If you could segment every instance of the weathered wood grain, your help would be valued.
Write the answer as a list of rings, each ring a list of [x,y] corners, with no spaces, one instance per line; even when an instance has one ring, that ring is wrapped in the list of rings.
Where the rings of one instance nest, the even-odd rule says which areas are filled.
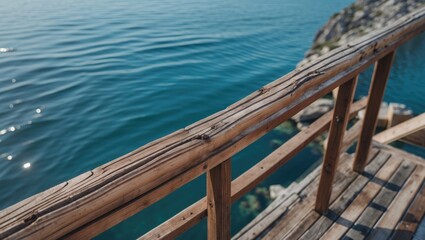
[[[339,87],[336,103],[334,108],[332,120],[329,132],[327,146],[323,162],[321,176],[319,184],[319,188],[316,201],[315,210],[321,214],[323,214],[327,211],[332,190],[334,176],[338,163],[342,144],[349,117],[349,111],[354,95],[357,83],[357,76]]]
[[[373,176],[384,167],[383,166],[387,161],[390,157],[390,154],[381,152],[366,169],[367,175],[359,175],[352,183],[334,202],[331,206],[329,211],[325,215],[320,217],[311,227],[306,230],[300,239],[305,240],[319,239],[333,223],[335,221],[336,221],[339,215],[342,214],[347,207],[362,190],[367,183],[371,180],[368,176],[370,175]]]
[[[230,239],[230,218],[231,196],[230,187],[231,189],[231,159],[228,159],[217,166],[211,169],[207,173],[207,199],[208,233],[207,235],[209,240],[223,240]]]
[[[235,240],[240,239],[248,240],[251,239],[256,239],[262,235],[269,228],[271,228],[274,223],[285,216],[285,215],[293,205],[303,200],[304,196],[302,196],[302,192],[309,192],[313,191],[316,185],[311,183],[318,181],[320,170],[321,169],[317,168],[306,176],[302,181],[298,183],[294,182],[289,187],[285,189],[285,193],[276,199],[264,210],[258,215],[248,224],[240,231],[236,235],[231,238]],[[287,206],[287,209],[282,209],[281,205]],[[295,198],[293,203],[291,197]]]
[[[423,129],[425,129],[425,113],[422,113],[422,114],[401,123],[375,135],[372,140],[385,144],[393,142]]]
[[[410,206],[400,222],[397,226],[394,235],[389,238],[395,240],[402,239],[412,239],[417,228],[423,217],[425,213],[425,182],[423,182],[420,190],[412,204]]]
[[[379,110],[382,102],[387,82],[394,57],[394,52],[390,52],[375,64],[374,72],[372,78],[368,98],[368,104],[364,118],[362,128],[357,146],[355,160],[353,165],[353,169],[359,173],[363,172],[366,162],[367,156],[370,150],[373,136],[374,135],[378,119]]]
[[[278,221],[275,225],[262,239],[268,240],[279,239],[283,238],[289,234],[291,230],[295,228],[299,222],[313,210],[314,206],[315,198],[310,196],[314,196],[317,194],[317,190],[318,182],[315,182],[311,185],[314,186],[312,191],[301,193],[300,196],[303,196],[299,204],[297,204],[290,210],[288,214]],[[333,191],[336,193],[340,193],[344,189],[354,180],[357,174],[349,169],[349,160],[353,160],[352,156],[345,154],[341,158],[341,164],[338,166],[338,170],[335,177],[335,183]],[[338,194],[331,194],[331,201],[335,200]],[[373,154],[369,157],[373,158],[377,153],[377,151],[373,149]]]
[[[394,198],[405,182],[409,177],[415,168],[416,165],[408,161],[404,161],[396,172],[391,178],[389,182],[384,186],[372,202],[366,209],[359,218],[349,231],[347,232],[343,238],[348,239],[362,239],[368,236],[373,227],[387,209]]]
[[[285,236],[281,239],[293,240],[291,239],[316,239],[315,234],[312,232],[308,233],[308,229],[315,225],[322,215],[311,209],[309,209],[308,215],[298,222],[294,228]],[[345,202],[349,200],[350,198],[349,194],[353,193],[350,191],[346,192],[347,188],[353,188],[359,189],[360,187],[358,180],[360,176],[351,172],[353,174],[351,180],[348,185],[343,188],[335,188],[332,194],[333,195],[332,202],[334,206],[343,206]],[[367,167],[366,171],[372,175],[374,175],[385,163],[390,156],[386,154],[382,154],[378,153]],[[318,226],[320,226],[322,222],[318,222]],[[307,231],[307,235],[305,237],[303,236]],[[313,227],[313,231],[317,228]],[[317,235],[317,239],[318,237],[321,235]],[[308,197],[312,197],[312,195]],[[337,186],[337,184],[334,185]]]
[[[416,195],[424,179],[425,175],[425,168],[422,166],[417,166],[417,167],[399,193],[393,201],[388,209],[379,221],[374,227],[371,233],[368,237],[368,239],[379,240],[385,240],[389,238],[403,214],[410,204]]]
[[[324,240],[331,239],[340,239],[350,228],[355,222],[364,210],[379,192],[383,186],[390,178],[393,174],[395,170],[399,167],[400,163],[399,159],[396,159],[392,156],[379,171],[376,175],[364,188],[354,200],[335,221],[333,224],[325,233],[320,239]]]
[[[413,154],[407,152],[391,146],[389,145],[379,143],[375,141],[371,144],[373,144],[373,148],[379,149],[385,151],[391,152],[392,155],[397,155],[398,159],[402,160],[403,159],[407,159],[411,162],[413,162],[418,165],[422,165],[425,166],[425,160],[422,158]]]
[[[314,139],[329,127],[332,112],[329,112],[314,122],[308,127],[297,134],[269,155],[240,176],[232,182],[231,193],[232,191],[232,203],[248,192],[262,181],[268,176],[282,166],[306,146]],[[206,209],[205,200],[200,200],[175,216],[163,224],[160,225],[143,236],[139,239],[151,239],[158,235],[161,238],[176,237],[173,231],[180,233],[188,229],[202,219],[206,214]],[[358,111],[364,108],[367,100],[363,99],[352,104],[350,110],[350,117],[355,116]],[[191,221],[189,218],[193,218],[199,221]],[[188,218],[188,213],[192,213]],[[347,144],[352,144],[347,142]]]

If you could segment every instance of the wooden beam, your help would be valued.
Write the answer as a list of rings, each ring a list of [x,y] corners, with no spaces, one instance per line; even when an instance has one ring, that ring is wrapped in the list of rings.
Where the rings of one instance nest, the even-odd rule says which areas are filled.
[[[368,104],[363,122],[362,129],[359,140],[357,146],[356,154],[353,166],[354,171],[361,173],[363,172],[370,149],[371,148],[372,138],[376,129],[377,119],[381,103],[382,102],[386,86],[394,56],[394,52],[390,52],[376,63],[370,87],[368,100]]]
[[[201,172],[187,174],[185,181],[190,181],[229,158],[320,97],[357,75],[378,59],[425,30],[425,9],[422,8],[397,20],[392,24],[343,47],[334,50],[310,64],[295,70],[221,111],[189,126],[148,144],[130,153],[39,194],[31,197],[0,212],[0,239],[15,239],[30,238],[35,239],[60,238],[80,233],[93,236],[104,231],[112,225],[107,221],[114,216],[114,224],[123,220],[136,213],[139,208],[133,208],[124,214],[121,210],[123,206],[128,206],[135,202],[143,202],[145,195],[155,191],[174,179],[179,177],[189,169],[203,164],[207,167]]]
[[[228,159],[217,166],[211,169],[207,173],[207,193],[208,239],[211,240],[223,240],[230,239],[230,218],[231,196],[231,159]]]
[[[374,140],[381,143],[386,144],[387,144],[400,139],[418,131],[425,129],[425,113],[422,113],[422,114],[416,117],[410,119],[390,128],[374,136],[373,139]]]
[[[326,212],[329,206],[329,202],[332,189],[333,181],[339,158],[345,132],[349,118],[349,114],[350,106],[353,100],[355,90],[357,83],[357,76],[351,80],[345,83],[339,87],[338,94],[337,96],[328,138],[328,146],[326,150],[323,162],[322,170],[317,197],[315,209],[318,212],[322,214]]]
[[[327,113],[290,139],[277,149],[261,161],[245,172],[232,182],[231,194],[232,203],[248,192],[271,174],[282,166],[324,131],[328,129],[331,120],[332,112]],[[175,238],[180,234],[192,227],[207,215],[206,198],[204,198],[190,206],[170,219],[139,238],[139,240],[162,239],[171,239]],[[358,112],[366,106],[366,99],[362,99],[351,105],[350,112],[350,117],[354,117]],[[345,141],[348,146],[352,144]]]

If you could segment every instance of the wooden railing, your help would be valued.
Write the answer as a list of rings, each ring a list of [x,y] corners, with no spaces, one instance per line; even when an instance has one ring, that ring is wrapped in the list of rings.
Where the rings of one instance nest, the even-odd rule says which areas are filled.
[[[325,154],[316,208],[321,214],[327,210],[334,175],[341,149],[349,135],[354,139],[355,135],[345,133],[347,122],[358,110],[367,105],[366,114],[362,126],[354,165],[354,169],[359,172],[363,171],[376,123],[378,107],[381,102],[394,53],[397,47],[425,30],[425,9],[422,8],[379,31],[368,35],[348,45],[334,50],[306,66],[295,70],[223,110],[95,169],[29,198],[1,211],[0,216],[0,239],[54,239],[59,238],[84,239],[93,237],[133,215],[187,183],[207,172],[207,196],[145,235],[141,239],[164,238],[174,238],[204,218],[208,217],[208,238],[213,239],[230,239],[230,205],[285,163],[316,137],[330,127],[328,147]],[[337,87],[339,91],[333,113],[326,114],[236,179],[232,182],[230,177],[231,157],[299,111]],[[353,97],[358,74],[377,61],[371,85],[368,101],[364,100],[351,104]]]

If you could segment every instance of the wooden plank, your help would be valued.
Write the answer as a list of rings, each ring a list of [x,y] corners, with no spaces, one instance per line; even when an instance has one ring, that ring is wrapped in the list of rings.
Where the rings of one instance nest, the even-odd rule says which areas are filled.
[[[314,197],[317,193],[317,187],[314,187],[312,191],[306,192],[301,194],[303,200],[298,204],[293,207],[284,218],[277,222],[275,226],[267,232],[268,233],[262,238],[266,240],[271,240],[284,237],[292,230],[296,227],[299,222],[313,209],[315,201]],[[344,153],[341,158],[341,163],[335,176],[336,182],[333,191],[337,193],[341,192],[344,189],[354,180],[357,174],[350,169],[348,165],[349,160],[353,157]],[[373,158],[378,152],[373,148],[373,154],[369,157]],[[335,194],[331,194],[331,200],[333,200],[338,196]],[[317,186],[319,184],[316,181],[313,186]]]
[[[314,122],[308,127],[297,134],[261,161],[255,165],[232,182],[232,203],[248,192],[262,181],[277,169],[282,166],[306,146],[314,139],[329,127],[330,123],[331,112],[325,114],[320,118]],[[143,236],[139,239],[152,239],[156,236],[175,238],[174,230],[177,233],[182,233],[200,221],[206,214],[205,198],[192,205],[166,222],[160,225]],[[367,100],[363,99],[352,104],[350,111],[350,117],[355,116],[358,111],[364,108]],[[80,231],[78,235],[73,235],[78,238],[88,237],[80,233],[90,233],[87,228],[86,231]],[[198,221],[192,221],[188,218],[193,218]],[[158,196],[157,192],[154,196]]]
[[[314,182],[318,179],[320,173],[317,168],[299,183],[292,184],[287,188],[285,189],[285,193],[277,198],[259,214],[249,223],[243,227],[243,229],[233,236],[232,239],[243,239],[245,240],[258,238],[265,230],[272,226],[274,222],[281,218],[285,216],[289,209],[295,204],[302,200],[300,194],[302,191],[306,192],[312,191],[315,186]]]
[[[406,110],[401,107],[402,110],[395,108],[399,108],[398,104],[390,104],[390,105],[388,113],[388,128],[392,127],[412,118],[413,118],[412,112],[410,110]],[[425,129],[422,129],[405,137],[399,140],[406,143],[416,145],[421,147],[425,147]]]
[[[235,240],[238,239],[242,239],[246,240],[251,239],[257,239],[264,231],[266,229],[277,219],[284,216],[289,210],[292,206],[300,201],[298,194],[292,194],[270,212],[269,212],[261,218],[256,220],[249,223],[249,227],[245,227],[233,237],[231,238]]]
[[[394,56],[394,52],[390,52],[376,63],[370,86],[368,101],[365,116],[363,120],[363,125],[359,140],[357,146],[356,155],[353,166],[354,170],[360,173],[363,172],[366,162],[367,157],[371,148],[372,138],[376,129],[377,119],[381,103],[382,102],[386,86]]]
[[[413,171],[416,165],[407,161],[403,161],[403,162],[396,172],[391,178],[389,182],[384,186],[372,202],[365,210],[356,222],[343,238],[348,239],[361,239],[365,238],[369,234],[373,227],[383,214],[386,210],[396,195]]]
[[[382,144],[375,141],[373,143],[373,148],[380,149],[380,150],[389,152],[393,155],[398,155],[396,156],[400,159],[407,159],[410,161],[415,163],[416,164],[425,166],[425,159],[407,152],[391,146],[386,144]]]
[[[217,166],[211,169],[207,173],[207,205],[208,227],[208,240],[223,240],[230,239],[230,218],[231,196],[231,159],[228,159]]]
[[[154,142],[148,144],[128,154],[45,192],[27,199],[0,212],[0,238],[16,239],[30,237],[34,239],[59,238],[76,231],[85,231],[86,236],[93,236],[112,226],[108,222],[112,214],[116,223],[137,212],[133,211],[120,214],[121,207],[134,201],[143,201],[143,195],[156,190],[161,186],[195,166],[206,164],[207,170],[219,164],[232,156],[304,107],[367,68],[368,64],[393,50],[425,29],[425,9],[419,10],[399,19],[389,26],[362,38],[346,47],[340,48],[304,67],[294,71],[234,104],[224,110]],[[200,175],[192,173],[191,180]]]
[[[331,206],[330,210],[324,215],[319,218],[311,227],[306,230],[300,239],[307,240],[315,239],[319,239],[333,223],[344,211],[361,191],[365,186],[371,179],[370,175],[371,176],[375,176],[376,172],[380,171],[384,168],[383,166],[391,156],[387,153],[381,152],[380,153],[366,169],[366,175],[359,175],[350,185],[334,202]]]
[[[343,84],[339,88],[329,133],[327,148],[324,157],[318,193],[315,208],[315,210],[321,214],[323,214],[327,211],[329,204],[330,196],[332,192],[333,181],[339,158],[342,143],[349,118],[349,110],[353,99],[358,77],[356,77],[351,80]]]
[[[305,194],[315,190],[317,188],[316,184],[318,180],[320,172],[320,168],[317,168],[309,174],[299,183],[293,183],[285,190],[286,192],[285,194],[280,196],[276,199],[264,210],[252,221],[248,224],[240,231],[236,235],[231,238],[234,239],[242,239],[246,240],[251,239],[256,239],[260,237],[268,228],[272,227],[273,224],[280,219],[282,219],[289,210],[291,208],[300,201],[304,201]],[[287,197],[287,196],[296,198],[295,201]]]
[[[399,140],[401,141],[410,144],[416,145],[421,147],[425,147],[425,129],[424,129],[422,130],[421,130],[405,137],[401,139]]]
[[[313,227],[312,231],[306,234],[307,230],[314,226],[321,227],[322,223],[320,219],[322,215],[313,210],[310,210],[309,214],[293,228],[289,234],[283,238],[288,240],[295,239],[316,239],[320,237],[319,233],[315,234],[314,231],[318,228]],[[332,202],[334,206],[342,206],[353,196],[349,196],[354,192],[346,191],[348,189],[354,189],[358,191],[363,186],[361,175],[356,175],[355,179],[346,187],[337,191],[333,192],[334,197]],[[383,166],[390,156],[386,154],[379,153],[367,167],[366,170],[369,174],[373,175]],[[326,212],[326,216],[329,217],[330,216],[330,212]],[[366,182],[367,180],[363,181]]]
[[[326,233],[320,238],[324,240],[331,239],[340,239],[349,229],[358,218],[364,210],[373,199],[378,193],[386,182],[388,181],[400,164],[400,160],[391,157],[385,164],[368,184],[364,188],[357,196],[354,200],[334,222],[333,224],[326,232]]]
[[[373,229],[368,239],[381,240],[385,240],[389,238],[403,214],[413,200],[420,187],[421,186],[425,176],[425,168],[422,166],[417,166],[417,167],[406,183],[400,191],[400,192],[393,201],[388,209]]]
[[[313,210],[310,210],[308,213],[297,226],[290,231],[289,234],[282,238],[283,239],[288,240],[297,239],[305,233],[311,225],[312,225],[316,222],[318,218],[322,215]]]
[[[425,113],[422,113],[422,114],[408,120],[388,129],[374,136],[373,139],[374,140],[381,143],[386,144],[387,144],[400,139],[418,131],[425,129]]]
[[[406,213],[398,225],[394,234],[391,238],[395,240],[400,239],[412,239],[417,228],[423,217],[425,213],[425,182],[422,182],[422,186],[415,199],[408,209]]]

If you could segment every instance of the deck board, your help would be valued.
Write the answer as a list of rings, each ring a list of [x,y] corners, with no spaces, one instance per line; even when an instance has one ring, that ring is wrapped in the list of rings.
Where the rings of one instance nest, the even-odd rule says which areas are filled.
[[[319,215],[319,219],[314,223],[314,225],[305,232],[301,239],[306,240],[316,239],[320,237],[332,224],[354,199],[356,195],[360,192],[370,179],[370,177],[376,174],[390,157],[392,155],[385,153],[379,155],[366,167],[365,172],[367,174],[361,174],[356,177],[355,181],[351,184],[349,188],[345,189],[343,193],[339,196],[331,206],[330,210],[323,216]]]
[[[397,223],[400,219],[405,210],[409,205],[412,201],[416,195],[425,176],[425,172],[423,166],[417,166],[414,172],[410,177],[403,188],[401,189],[399,193],[393,201],[388,209],[373,230],[368,239],[372,239],[381,240],[388,239],[391,235]]]
[[[316,239],[320,238],[339,217],[344,211],[354,200],[368,182],[372,180],[371,176],[375,175],[378,171],[381,172],[381,171],[391,155],[385,153],[381,154],[374,159],[373,163],[367,166],[366,169],[365,174],[361,174],[357,176],[356,180],[351,184],[352,187],[346,189],[336,201],[332,204],[328,213],[320,217],[316,223],[303,235],[301,239],[309,240],[310,239]]]
[[[324,240],[329,239],[338,239],[342,237],[349,229],[358,218],[364,210],[373,199],[378,193],[382,187],[389,179],[397,168],[399,167],[400,163],[396,158],[390,158],[385,165],[385,168],[381,168],[375,177],[370,181],[368,183],[363,190],[341,215],[337,219],[324,235],[320,238]]]
[[[314,170],[311,177],[307,176],[308,181],[296,184],[304,187],[302,189],[288,188],[285,195],[297,194],[296,200],[290,206],[281,199],[279,203],[274,203],[273,209],[267,209],[261,214],[261,218],[257,218],[251,223],[250,228],[235,235],[232,239],[362,239],[387,239],[391,237],[395,239],[409,239],[413,237],[425,213],[425,159],[415,156],[403,151],[382,144],[374,143],[366,170],[362,175],[351,170],[353,155],[343,154],[335,178],[329,211],[323,215],[318,214],[314,209],[319,178],[317,176],[318,169]],[[284,207],[279,207],[280,203]]]
[[[375,198],[369,205],[356,222],[342,239],[363,239],[368,236],[368,235],[373,228],[376,223],[380,218],[386,211],[388,207],[394,198],[414,169],[416,165],[412,163],[408,162],[403,162],[396,172],[391,178],[389,182],[385,185]]]

